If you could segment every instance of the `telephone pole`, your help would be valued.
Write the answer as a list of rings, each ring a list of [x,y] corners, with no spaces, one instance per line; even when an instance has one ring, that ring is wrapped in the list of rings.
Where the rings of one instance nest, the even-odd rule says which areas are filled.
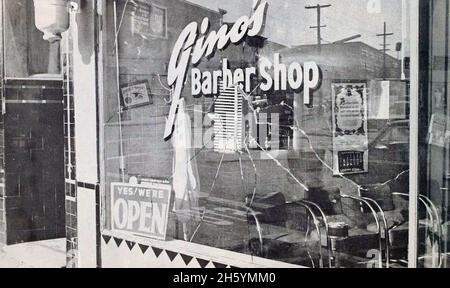
[[[317,26],[310,26],[311,29],[317,29],[317,40],[318,50],[320,53],[321,49],[321,45],[322,41],[321,34],[321,28],[324,28],[328,26],[324,25],[321,25],[321,9],[330,7],[333,6],[329,4],[325,5],[322,5],[318,4],[314,6],[307,6],[304,8],[309,9],[316,9],[317,11]]]
[[[385,79],[387,78],[386,61],[387,51],[389,51],[390,50],[386,47],[390,45],[391,44],[387,44],[387,37],[390,36],[394,35],[394,33],[387,33],[386,21],[385,23],[384,21],[384,29],[382,34],[378,34],[375,36],[382,37],[383,37],[383,44],[380,45],[383,47],[381,50],[383,53],[383,78]]]

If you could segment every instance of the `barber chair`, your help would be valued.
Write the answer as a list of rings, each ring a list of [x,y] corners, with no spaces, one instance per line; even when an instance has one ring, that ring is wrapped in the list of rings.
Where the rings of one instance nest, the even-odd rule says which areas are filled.
[[[256,256],[293,264],[314,268],[324,268],[324,260],[323,249],[320,242],[320,236],[322,232],[319,218],[310,206],[301,202],[286,202],[283,193],[272,193],[264,195],[249,195],[246,199],[246,204],[248,211],[248,219],[249,229],[251,236],[247,244],[237,249],[243,252]]]
[[[386,267],[390,267],[391,263],[406,263],[409,235],[409,195],[405,193],[391,192],[390,186],[386,184],[365,185],[360,190],[360,197],[371,203],[378,215],[379,221],[382,225],[382,235],[386,257],[385,262]],[[437,209],[430,199],[424,196],[419,196],[419,232],[418,238],[420,245],[422,255],[425,250],[424,244],[429,238],[429,242],[432,252],[432,267],[441,267],[441,250],[440,245],[442,232],[440,217]],[[378,228],[376,222],[368,225],[368,230],[375,232]]]
[[[322,245],[328,249],[328,265],[331,267],[365,267],[369,266],[382,267],[382,248],[381,227],[376,212],[370,203],[365,199],[356,196],[342,195],[339,188],[336,187],[332,188],[317,188],[311,191],[306,199],[301,202],[307,205],[310,205],[319,217],[322,232],[320,236]],[[373,231],[368,229],[368,226],[375,222],[378,228]],[[369,212],[363,211],[364,206]]]

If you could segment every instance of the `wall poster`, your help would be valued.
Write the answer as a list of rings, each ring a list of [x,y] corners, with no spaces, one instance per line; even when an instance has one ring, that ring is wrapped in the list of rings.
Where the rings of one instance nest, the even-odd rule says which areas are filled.
[[[367,96],[366,83],[332,83],[332,98],[333,112],[332,116],[333,128],[333,171],[334,175],[351,174],[364,173],[368,172],[368,137],[367,114]]]
[[[450,118],[440,113],[434,113],[431,118],[428,136],[429,145],[433,145],[438,147],[445,148],[448,143],[450,139],[450,131],[447,126],[450,122]]]

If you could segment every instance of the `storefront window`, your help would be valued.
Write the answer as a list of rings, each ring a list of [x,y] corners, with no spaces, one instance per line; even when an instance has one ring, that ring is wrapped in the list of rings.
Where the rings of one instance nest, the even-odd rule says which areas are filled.
[[[421,106],[422,113],[420,130],[424,131],[419,145],[421,162],[421,199],[419,212],[426,221],[419,222],[418,237],[420,257],[418,263],[420,267],[449,267],[448,253],[450,248],[449,243],[449,196],[448,192],[450,181],[449,148],[450,130],[448,93],[449,81],[448,71],[449,67],[448,59],[449,51],[449,1],[429,1],[426,5],[422,5],[427,18],[423,21],[429,39],[423,48],[430,52],[424,58],[422,70],[426,71],[423,75],[423,94]],[[434,227],[431,232],[424,228],[428,225]]]
[[[294,0],[271,1],[137,0],[105,1],[102,49],[102,131],[105,229],[138,235],[186,241],[247,255],[310,267],[402,267],[406,265],[408,244],[409,144],[409,21],[407,1],[343,0],[314,3]],[[167,205],[155,206],[155,199],[138,191],[155,184],[160,193],[168,184],[172,192]],[[115,189],[119,185],[133,187],[128,190]],[[163,222],[168,211],[167,228]]]

